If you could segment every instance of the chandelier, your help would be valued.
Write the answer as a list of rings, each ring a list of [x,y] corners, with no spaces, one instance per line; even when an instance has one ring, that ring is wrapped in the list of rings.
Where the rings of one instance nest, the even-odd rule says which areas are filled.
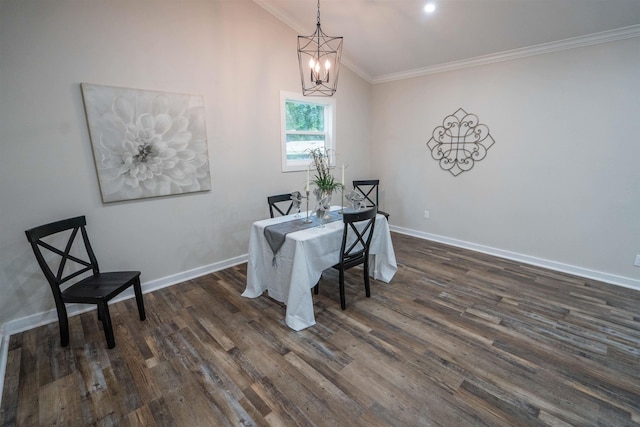
[[[305,96],[331,96],[337,91],[337,86],[342,48],[343,37],[336,37],[328,36],[321,30],[320,15],[320,2],[318,0],[317,11],[317,23],[316,30],[311,36],[298,36],[298,55],[300,72],[303,94]]]

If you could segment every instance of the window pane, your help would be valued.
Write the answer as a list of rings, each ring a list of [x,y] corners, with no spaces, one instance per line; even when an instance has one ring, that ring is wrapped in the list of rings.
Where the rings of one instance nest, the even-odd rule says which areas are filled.
[[[328,149],[335,150],[335,117],[336,102],[334,98],[312,98],[306,97],[299,93],[280,91],[281,156],[283,172],[305,171],[311,162],[310,151],[314,149]]]
[[[315,104],[301,103],[288,100],[286,102],[286,130],[307,131],[317,131],[324,132],[325,128],[324,119],[324,106]]]
[[[286,134],[286,154],[287,160],[311,160],[310,153],[311,150],[317,148],[324,148],[325,144],[325,139],[324,135],[298,135]]]

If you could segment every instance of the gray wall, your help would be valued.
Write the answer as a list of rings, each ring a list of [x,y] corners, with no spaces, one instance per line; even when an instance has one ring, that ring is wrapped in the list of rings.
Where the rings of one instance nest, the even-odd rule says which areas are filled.
[[[391,213],[392,223],[413,233],[614,282],[640,289],[640,268],[633,266],[635,255],[640,252],[640,37],[373,86],[373,145],[372,167],[385,183],[383,206]],[[477,115],[489,128],[495,142],[485,158],[468,171],[456,177],[441,169],[426,146],[435,127],[459,108]],[[424,210],[430,210],[430,220],[423,219]]]
[[[266,195],[303,189],[307,173],[282,173],[280,166],[280,133],[279,90],[300,91],[296,49],[296,33],[249,0],[167,1],[0,0],[0,324],[24,318],[24,324],[37,322],[37,314],[52,310],[54,301],[23,233],[27,228],[75,215],[86,215],[92,240],[103,269],[141,269],[143,284],[175,280],[246,255],[251,222],[268,216]],[[102,204],[80,92],[80,82],[182,93],[204,95],[212,185],[210,192],[108,204]],[[367,175],[369,164],[371,86],[343,66],[337,98],[337,151],[350,165],[345,179]]]

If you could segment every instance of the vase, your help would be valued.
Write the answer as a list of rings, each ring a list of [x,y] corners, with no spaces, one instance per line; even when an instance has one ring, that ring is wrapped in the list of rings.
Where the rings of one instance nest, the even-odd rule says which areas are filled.
[[[316,198],[316,205],[315,209],[316,215],[319,219],[328,219],[331,202],[332,190],[327,190],[318,188],[314,188],[313,192]]]

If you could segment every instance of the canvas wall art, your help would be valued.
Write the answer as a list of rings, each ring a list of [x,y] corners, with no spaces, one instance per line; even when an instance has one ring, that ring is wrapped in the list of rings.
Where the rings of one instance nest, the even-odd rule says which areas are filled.
[[[97,173],[103,202],[109,202],[163,196],[211,190],[203,96],[114,87],[83,83],[81,87]]]

